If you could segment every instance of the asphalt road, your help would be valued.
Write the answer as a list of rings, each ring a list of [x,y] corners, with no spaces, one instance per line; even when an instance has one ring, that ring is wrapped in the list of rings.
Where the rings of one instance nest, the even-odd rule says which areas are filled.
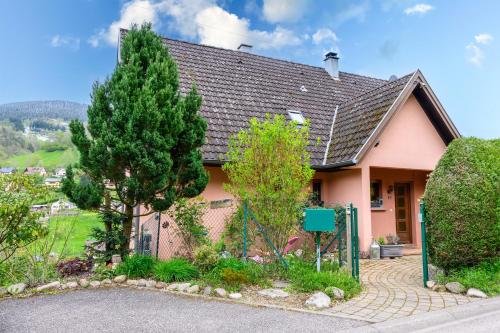
[[[102,289],[100,290],[84,290],[55,295],[49,295],[0,301],[0,332],[65,332],[236,332],[331,332],[368,324],[361,321],[284,310],[253,307],[244,305],[179,296],[155,291],[124,289]]]

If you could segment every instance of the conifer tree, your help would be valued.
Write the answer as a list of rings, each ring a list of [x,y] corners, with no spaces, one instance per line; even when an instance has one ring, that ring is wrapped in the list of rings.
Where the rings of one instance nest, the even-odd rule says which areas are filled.
[[[204,142],[206,123],[198,113],[201,105],[201,99],[194,85],[186,96],[180,94],[177,67],[160,37],[153,32],[149,23],[139,28],[135,26],[125,36],[121,44],[120,60],[111,77],[103,83],[94,83],[91,104],[88,109],[88,121],[87,128],[79,121],[70,122],[72,141],[80,152],[79,172],[83,174],[80,182],[74,179],[75,169],[69,173],[63,184],[63,190],[80,208],[87,209],[113,210],[112,202],[121,202],[124,211],[116,211],[121,215],[123,239],[120,252],[128,250],[133,220],[136,215],[134,207],[144,205],[150,212],[167,210],[178,198],[197,196],[208,184],[208,176],[203,167],[200,148]],[[112,229],[104,220],[106,229]]]

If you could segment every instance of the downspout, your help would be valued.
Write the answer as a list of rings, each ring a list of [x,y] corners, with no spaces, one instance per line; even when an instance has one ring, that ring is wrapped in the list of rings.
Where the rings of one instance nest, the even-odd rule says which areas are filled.
[[[329,135],[329,139],[326,146],[323,162],[323,165],[326,165],[329,148],[332,140],[333,130],[336,119],[339,106],[337,105],[334,112],[333,118]]]

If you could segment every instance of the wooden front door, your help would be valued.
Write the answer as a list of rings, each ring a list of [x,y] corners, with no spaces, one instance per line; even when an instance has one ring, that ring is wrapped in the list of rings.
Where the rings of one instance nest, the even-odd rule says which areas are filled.
[[[397,183],[394,185],[395,199],[396,228],[396,232],[400,239],[400,243],[412,243],[411,233],[412,225],[410,202],[410,183]]]

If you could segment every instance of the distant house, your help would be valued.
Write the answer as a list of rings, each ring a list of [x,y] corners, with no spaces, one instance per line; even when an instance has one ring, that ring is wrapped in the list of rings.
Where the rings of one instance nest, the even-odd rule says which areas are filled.
[[[14,167],[4,167],[0,168],[0,174],[6,175],[13,174],[17,171],[16,170]]]
[[[68,201],[59,200],[51,204],[50,210],[50,214],[53,215],[59,214],[64,215],[71,215],[71,213],[75,213],[76,205]]]
[[[54,187],[59,187],[61,183],[61,178],[53,177],[49,177],[44,180],[44,184],[47,186]]]
[[[65,168],[56,168],[54,172],[54,176],[61,177],[61,178],[66,176],[66,172]]]
[[[47,173],[44,167],[28,167],[24,170],[24,174],[29,175],[34,175],[47,176]]]

